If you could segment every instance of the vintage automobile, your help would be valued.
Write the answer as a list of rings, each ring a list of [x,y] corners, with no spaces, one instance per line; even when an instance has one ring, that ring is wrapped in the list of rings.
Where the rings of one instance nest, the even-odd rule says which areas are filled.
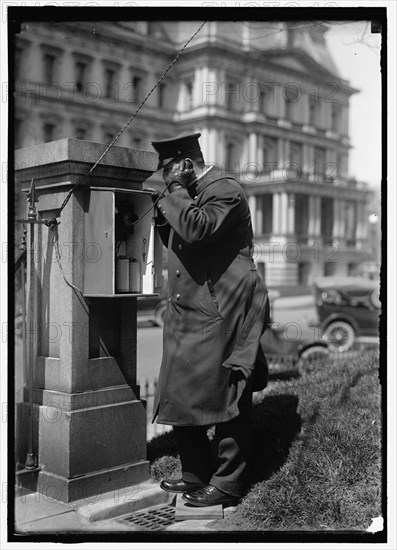
[[[322,339],[333,352],[344,352],[352,347],[357,338],[368,337],[378,337],[379,316],[381,311],[381,305],[379,297],[379,285],[377,281],[355,277],[325,277],[314,281],[314,290],[318,319],[318,327]]]
[[[312,294],[297,296],[278,296],[271,298],[271,325],[262,338],[261,342],[263,350],[267,355],[288,355],[295,354],[303,358],[332,353],[341,353],[351,349],[358,340],[377,341],[379,318],[381,304],[379,298],[379,285],[377,281],[354,277],[324,277],[314,280]]]
[[[313,295],[309,294],[293,296],[280,295],[280,292],[275,293],[269,290],[271,323],[261,339],[261,346],[267,358],[270,358],[272,363],[278,363],[278,356],[280,361],[287,360],[297,361],[301,359],[308,359],[329,354],[328,344],[320,339],[318,332],[317,312]]]

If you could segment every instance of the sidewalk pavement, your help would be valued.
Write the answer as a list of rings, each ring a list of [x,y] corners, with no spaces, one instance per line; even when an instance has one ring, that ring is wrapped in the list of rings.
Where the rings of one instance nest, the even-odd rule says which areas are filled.
[[[15,533],[22,534],[66,534],[87,532],[100,533],[138,531],[152,531],[151,527],[144,529],[137,524],[120,522],[121,517],[138,511],[143,512],[157,509],[160,505],[175,507],[177,520],[161,529],[165,531],[211,531],[211,523],[216,519],[222,519],[224,510],[220,507],[183,509],[181,514],[183,503],[178,495],[178,501],[175,493],[168,493],[160,489],[159,484],[149,481],[139,485],[69,503],[65,503],[49,498],[44,495],[19,488],[16,492],[15,505]],[[229,513],[235,508],[227,508],[224,513]]]

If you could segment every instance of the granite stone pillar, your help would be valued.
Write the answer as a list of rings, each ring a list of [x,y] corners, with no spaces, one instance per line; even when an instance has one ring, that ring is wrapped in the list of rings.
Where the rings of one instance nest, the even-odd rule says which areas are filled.
[[[157,154],[114,146],[89,177],[81,180],[105,150],[105,145],[70,139],[64,139],[16,151],[16,178],[17,192],[28,187],[34,177],[38,199],[36,206],[39,219],[54,217],[72,185],[79,183],[58,219],[59,225],[52,229],[44,225],[35,225],[35,300],[34,305],[33,358],[34,448],[40,470],[37,476],[35,490],[60,501],[67,502],[100,494],[138,483],[148,478],[149,470],[146,454],[146,413],[136,382],[136,296],[88,297],[84,295],[85,262],[93,262],[92,245],[84,242],[86,217],[91,187],[141,191],[143,182],[156,170]],[[17,443],[16,447],[17,467],[23,468],[27,452],[29,387],[24,387],[24,401],[18,404],[16,421]],[[115,254],[111,251],[101,250],[102,254]],[[18,477],[23,486],[25,476]]]

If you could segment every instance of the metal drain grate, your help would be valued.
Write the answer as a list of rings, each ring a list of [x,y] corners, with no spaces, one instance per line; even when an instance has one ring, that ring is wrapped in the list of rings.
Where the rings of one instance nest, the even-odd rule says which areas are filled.
[[[116,521],[126,524],[135,524],[140,526],[144,530],[160,530],[175,522],[175,507],[168,505],[164,505],[144,511],[142,511],[133,513],[120,518]]]

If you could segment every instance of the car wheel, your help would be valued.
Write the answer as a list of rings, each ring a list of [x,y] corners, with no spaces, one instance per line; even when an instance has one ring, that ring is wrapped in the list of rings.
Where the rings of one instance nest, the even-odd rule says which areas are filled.
[[[154,315],[156,324],[161,327],[164,325],[164,321],[166,312],[166,303],[160,303],[156,308],[155,313]]]
[[[316,345],[315,344],[303,350],[300,354],[300,359],[304,359],[311,360],[318,358],[316,357],[321,357],[328,356],[330,353],[329,349],[323,345],[320,344]]]
[[[353,328],[349,323],[345,321],[338,320],[332,322],[328,325],[324,331],[322,336],[323,340],[327,343],[331,351],[336,352],[344,352],[350,349],[354,343],[355,339],[355,332]]]

